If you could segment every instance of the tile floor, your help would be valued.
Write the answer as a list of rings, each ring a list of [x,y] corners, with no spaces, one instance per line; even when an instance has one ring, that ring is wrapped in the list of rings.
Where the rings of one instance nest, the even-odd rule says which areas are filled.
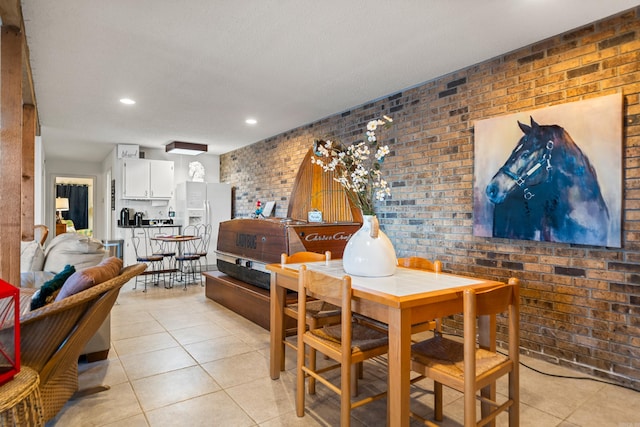
[[[112,310],[112,347],[108,360],[80,365],[80,388],[109,384],[109,390],[70,401],[47,426],[127,426],[333,426],[339,423],[339,404],[334,394],[319,384],[316,396],[307,397],[306,417],[298,418],[295,413],[295,359],[288,349],[287,371],[276,381],[270,379],[268,363],[269,335],[267,331],[206,298],[202,286],[191,286],[185,291],[179,287],[171,289],[152,287],[145,294],[128,283],[122,290],[117,304]],[[521,426],[595,426],[640,427],[640,393],[590,380],[562,379],[543,375],[521,366]],[[352,426],[385,425],[386,403],[384,399],[352,411]],[[412,410],[430,416],[432,403],[431,383],[425,379],[412,392]],[[450,390],[445,395],[445,426],[460,426],[462,419],[462,395]],[[366,364],[365,377],[360,384],[365,391],[384,387],[384,359]],[[523,356],[523,362],[548,373],[583,376],[576,372]],[[507,425],[505,417],[501,415],[497,425]],[[504,391],[504,384],[499,384],[499,391]]]

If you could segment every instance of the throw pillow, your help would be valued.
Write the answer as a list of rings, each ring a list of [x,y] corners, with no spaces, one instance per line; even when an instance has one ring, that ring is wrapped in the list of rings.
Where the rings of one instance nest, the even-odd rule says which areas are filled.
[[[116,257],[109,257],[104,260],[98,265],[80,270],[71,275],[66,281],[54,301],[58,301],[111,279],[119,275],[123,265],[122,260]]]
[[[65,264],[73,264],[78,271],[84,268],[94,266],[100,263],[105,258],[105,250],[103,244],[99,241],[86,236],[82,236],[75,233],[64,233],[57,236],[50,242],[45,251],[45,258],[43,269],[47,271],[51,271],[58,272]]]
[[[44,266],[45,260],[44,250],[36,240],[28,242],[21,242],[20,270],[21,272],[38,271],[42,271]]]
[[[67,279],[75,273],[75,267],[71,265],[67,265],[50,280],[44,283],[38,291],[32,296],[30,308],[33,310],[40,308],[52,301],[55,293],[61,288]]]

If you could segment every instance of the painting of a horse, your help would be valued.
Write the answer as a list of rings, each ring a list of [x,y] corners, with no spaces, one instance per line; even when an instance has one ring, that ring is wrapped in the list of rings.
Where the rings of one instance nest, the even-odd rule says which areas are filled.
[[[504,165],[500,167],[485,188],[486,197],[493,205],[493,237],[535,240],[607,246],[610,214],[602,194],[595,168],[565,129],[555,124],[540,125],[530,116],[530,125],[516,121],[523,134],[516,144]]]

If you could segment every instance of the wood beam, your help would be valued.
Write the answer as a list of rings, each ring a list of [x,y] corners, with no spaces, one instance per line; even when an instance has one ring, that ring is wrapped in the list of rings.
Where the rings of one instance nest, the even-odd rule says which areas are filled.
[[[0,16],[2,20],[2,26],[12,26],[16,27],[21,28],[22,16],[20,0],[0,0]]]
[[[0,277],[6,281],[16,286],[20,285],[21,197],[22,163],[22,45],[23,38],[19,28],[3,25],[0,32],[0,170],[2,170],[2,180],[0,180],[0,205],[3,209],[3,215],[0,215],[0,270]]]
[[[2,26],[11,26],[19,28],[22,39],[22,57],[23,91],[22,95],[24,104],[30,104],[36,107],[35,113],[36,115],[36,135],[40,134],[37,106],[32,71],[30,63],[30,56],[26,36],[20,0],[0,0],[0,17]]]
[[[35,147],[36,127],[35,106],[28,104],[23,106],[22,135],[22,153],[21,210],[22,214],[21,227],[21,241],[30,241],[34,239],[34,227],[35,222],[34,218],[35,176]]]

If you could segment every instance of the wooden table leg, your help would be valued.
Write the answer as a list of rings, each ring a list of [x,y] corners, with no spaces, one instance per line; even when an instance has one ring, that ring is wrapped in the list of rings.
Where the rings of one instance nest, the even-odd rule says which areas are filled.
[[[479,341],[479,346],[490,351],[496,352],[496,320],[495,316],[480,316],[478,321]],[[496,401],[496,384],[495,382],[481,389],[481,396],[493,401]],[[481,402],[481,417],[483,418],[489,414],[493,408],[492,406],[485,402]],[[495,427],[495,420],[493,420],[487,424],[487,427]]]
[[[284,370],[284,356],[282,343],[284,338],[284,316],[283,311],[285,303],[286,293],[286,289],[277,285],[277,273],[272,272],[270,280],[270,370],[271,378],[275,380],[279,378],[281,370]]]
[[[403,310],[395,308],[389,308],[389,315],[388,331],[389,337],[388,368],[388,407],[387,416],[388,420],[387,425],[392,426],[409,427],[410,415],[410,363],[411,341],[411,322],[409,310]]]

